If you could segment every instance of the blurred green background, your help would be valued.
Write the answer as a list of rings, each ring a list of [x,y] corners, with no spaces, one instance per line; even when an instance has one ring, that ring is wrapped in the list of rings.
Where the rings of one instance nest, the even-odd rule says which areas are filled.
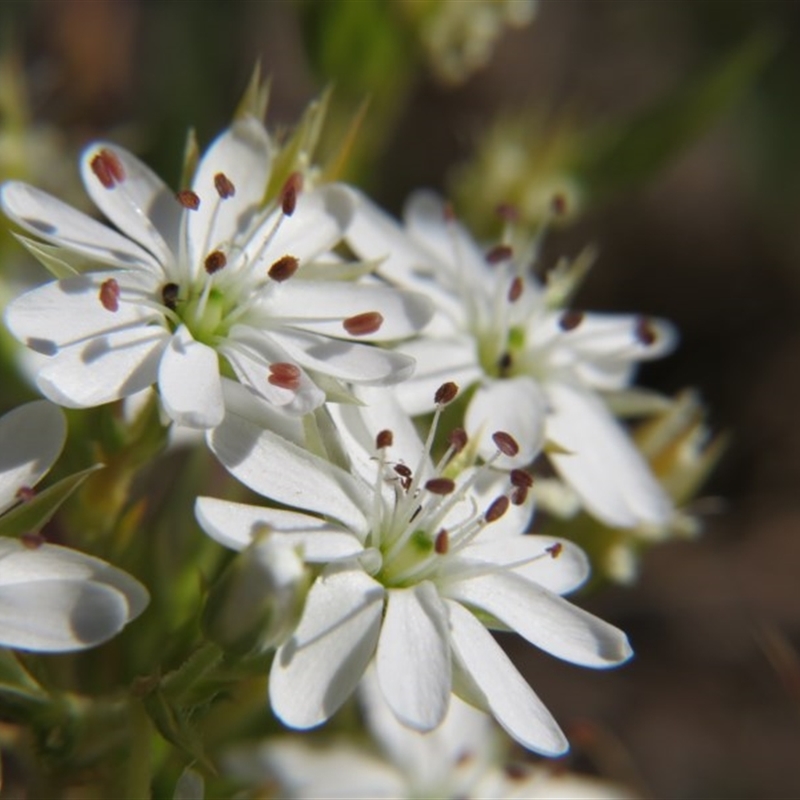
[[[644,787],[653,797],[690,798],[800,797],[800,579],[800,303],[800,3],[775,1],[699,0],[690,3],[629,0],[541,0],[530,24],[507,24],[510,4],[423,0],[227,0],[5,0],[0,7],[0,126],[0,168],[78,203],[76,153],[90,139],[107,136],[130,147],[176,185],[186,131],[193,125],[204,145],[227,123],[257,60],[273,82],[267,122],[275,129],[288,128],[327,85],[334,89],[322,159],[341,140],[366,98],[370,101],[344,176],[364,186],[396,213],[410,190],[429,185],[448,193],[478,230],[492,231],[495,203],[521,186],[503,181],[504,169],[550,197],[554,189],[569,196],[574,214],[547,238],[545,266],[593,241],[601,254],[577,301],[580,307],[661,314],[675,321],[683,335],[678,354],[644,371],[641,382],[671,393],[692,384],[704,393],[714,430],[732,430],[734,442],[706,492],[723,500],[700,542],[668,544],[648,554],[639,584],[591,597],[592,609],[630,632],[637,657],[621,671],[593,675],[533,654],[509,638],[510,652],[575,740],[571,764]],[[48,147],[20,154],[13,130],[45,136]],[[469,71],[471,46],[493,33],[484,67]],[[489,14],[474,30],[464,21],[479,8]],[[502,149],[512,165],[492,161]],[[11,94],[24,90],[24,107]]]

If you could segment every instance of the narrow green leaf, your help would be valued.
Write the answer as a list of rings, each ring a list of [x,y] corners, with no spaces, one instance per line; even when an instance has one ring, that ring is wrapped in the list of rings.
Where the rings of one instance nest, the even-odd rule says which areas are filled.
[[[84,481],[91,474],[105,465],[96,464],[87,469],[69,476],[63,479],[39,493],[29,501],[22,502],[0,518],[0,536],[19,537],[25,534],[38,532],[51,518],[62,504]]]
[[[14,232],[14,237],[58,280],[79,274],[89,263],[87,260],[61,247],[44,243],[27,237]]]

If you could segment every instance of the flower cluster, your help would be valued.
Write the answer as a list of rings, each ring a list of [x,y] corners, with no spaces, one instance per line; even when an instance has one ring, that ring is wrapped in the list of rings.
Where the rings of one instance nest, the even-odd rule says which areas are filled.
[[[474,776],[447,741],[455,719],[484,710],[524,748],[550,757],[564,753],[569,745],[558,724],[491,634],[509,630],[558,659],[601,670],[624,663],[633,652],[624,633],[565,599],[590,577],[590,560],[568,534],[531,533],[535,504],[547,502],[540,469],[546,458],[577,510],[616,530],[665,529],[677,515],[675,504],[612,409],[623,399],[637,401],[632,386],[637,363],[669,353],[677,337],[669,324],[651,317],[587,313],[568,306],[571,289],[586,265],[579,259],[540,282],[529,267],[539,241],[520,251],[508,238],[489,248],[477,244],[444,201],[428,191],[411,196],[402,225],[353,187],[320,181],[305,157],[290,165],[256,114],[244,113],[210,145],[183,186],[171,189],[132,153],[107,142],[90,143],[80,158],[85,190],[110,224],[104,224],[25,183],[10,181],[0,186],[0,207],[31,238],[19,237],[55,274],[55,280],[22,293],[5,310],[5,324],[18,341],[39,355],[34,382],[47,399],[15,410],[1,420],[2,508],[29,503],[31,488],[59,454],[67,431],[59,405],[82,410],[129,398],[153,386],[161,424],[203,430],[208,449],[231,476],[270,502],[257,505],[204,495],[196,498],[195,519],[212,540],[237,553],[205,591],[205,607],[191,612],[202,633],[197,659],[168,678],[145,681],[141,693],[161,734],[202,760],[178,700],[201,690],[180,681],[232,663],[269,665],[268,694],[272,712],[288,727],[303,730],[325,723],[357,692],[371,697],[394,737],[442,736],[450,772],[408,791],[431,791],[443,781],[511,792],[495,765]],[[56,509],[50,502],[20,539],[0,538],[0,641],[10,647],[50,652],[100,644],[138,616],[148,599],[139,581],[97,558],[45,542],[37,532]],[[296,754],[270,746],[267,757],[292,761]]]

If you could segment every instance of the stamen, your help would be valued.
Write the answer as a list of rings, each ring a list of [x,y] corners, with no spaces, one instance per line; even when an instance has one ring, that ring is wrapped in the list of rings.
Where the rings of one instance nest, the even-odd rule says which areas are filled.
[[[376,449],[384,449],[392,446],[393,442],[393,434],[391,430],[385,429],[376,434]]]
[[[448,434],[447,439],[450,446],[453,450],[454,454],[462,451],[467,444],[468,440],[468,436],[466,432],[463,428],[455,428]]]
[[[114,312],[118,311],[119,305],[120,288],[118,282],[112,278],[103,282],[100,287],[99,296],[100,301],[104,308],[110,312]]]
[[[523,765],[517,764],[506,764],[503,768],[506,777],[511,781],[518,782],[527,779],[528,773]]]
[[[456,215],[453,207],[450,202],[446,202],[443,206],[443,214],[445,222],[451,223],[456,220]]]
[[[112,189],[118,184],[123,182],[126,176],[124,168],[117,155],[110,150],[104,148],[91,160],[90,167],[95,175],[106,189]]]
[[[215,250],[206,257],[204,264],[206,272],[210,275],[212,275],[225,267],[227,263],[227,259],[224,253],[219,250]]]
[[[378,312],[373,311],[360,314],[347,318],[343,322],[343,326],[348,333],[353,336],[362,336],[372,334],[379,330],[384,320],[383,316]]]
[[[171,310],[176,310],[179,293],[179,285],[175,283],[166,283],[162,289],[161,295],[164,306]]]
[[[436,405],[446,405],[453,401],[458,394],[459,388],[455,382],[446,382],[439,387],[436,392],[434,398]]]
[[[20,542],[26,549],[33,550],[38,550],[47,540],[39,533],[25,533],[20,538]]]
[[[563,551],[563,545],[559,542],[558,542],[544,549],[550,554],[553,559],[557,558]]]
[[[282,282],[292,277],[298,269],[299,263],[298,259],[291,255],[284,255],[272,264],[268,271],[269,277],[278,282]]]
[[[500,451],[502,453],[507,456],[512,457],[516,456],[519,451],[519,446],[515,439],[508,433],[503,431],[497,431],[492,436],[493,441]]]
[[[438,533],[435,538],[434,545],[434,549],[437,554],[442,555],[446,554],[449,549],[449,535],[447,530],[443,528]]]
[[[291,216],[295,211],[298,195],[303,187],[303,175],[299,172],[294,172],[289,175],[284,184],[279,195],[279,200],[283,213],[287,216]]]
[[[636,322],[634,330],[634,334],[637,340],[642,344],[646,346],[651,346],[657,341],[657,332],[651,320],[645,317],[639,317]]]
[[[31,487],[26,486],[22,486],[17,490],[16,495],[17,499],[23,502],[28,502],[35,497],[35,490]]]
[[[493,522],[502,517],[508,509],[510,502],[508,497],[504,495],[501,495],[492,502],[484,516],[486,522],[489,523]]]
[[[559,326],[563,331],[568,332],[573,330],[581,324],[584,318],[584,313],[577,310],[566,310],[561,316],[558,322]]]
[[[498,244],[490,249],[485,256],[487,262],[492,266],[512,258],[513,252],[512,248],[508,245],[504,244]]]
[[[200,203],[200,197],[193,191],[189,189],[184,189],[176,192],[176,197],[179,203],[185,208],[191,210],[198,210]]]
[[[447,495],[452,493],[455,489],[455,482],[451,479],[443,477],[437,477],[428,480],[423,487],[432,494],[441,495]]]
[[[527,499],[529,491],[527,487],[521,486],[516,488],[515,488],[511,495],[511,500],[512,504],[516,506],[520,506],[524,504]]]
[[[522,278],[519,276],[515,276],[510,286],[508,293],[508,301],[511,303],[515,303],[520,297],[524,289],[524,284]]]
[[[508,203],[501,203],[496,207],[495,212],[501,219],[508,223],[513,223],[518,221],[520,216],[518,208],[512,204]]]
[[[512,469],[510,473],[510,481],[513,486],[520,488],[530,488],[533,484],[534,480],[532,475],[526,471],[521,469]]]
[[[270,374],[268,378],[268,382],[273,385],[292,391],[297,391],[300,387],[302,374],[300,369],[294,364],[283,362],[277,362],[269,365]]]
[[[393,468],[396,473],[402,477],[406,478],[410,478],[412,475],[412,471],[407,465],[400,463],[395,464]]]
[[[498,361],[498,369],[501,376],[507,373],[510,369],[512,365],[513,361],[511,354],[508,352],[503,353]]]
[[[227,176],[224,173],[220,172],[214,176],[214,184],[217,192],[222,200],[235,195],[235,186]]]
[[[566,195],[559,193],[553,196],[551,203],[553,214],[557,216],[564,216],[567,212],[568,208]]]

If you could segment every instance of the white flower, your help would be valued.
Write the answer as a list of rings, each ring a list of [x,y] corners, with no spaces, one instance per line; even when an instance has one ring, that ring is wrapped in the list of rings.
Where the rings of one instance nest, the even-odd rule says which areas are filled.
[[[528,463],[548,440],[556,445],[548,456],[590,512],[615,527],[662,526],[671,513],[671,503],[603,399],[629,387],[637,362],[661,356],[673,348],[675,333],[667,323],[633,315],[591,314],[553,309],[553,293],[542,287],[521,260],[515,260],[510,248],[500,245],[485,253],[434,194],[420,191],[412,196],[406,208],[404,228],[360,194],[357,211],[346,238],[358,255],[383,260],[379,274],[395,284],[423,291],[434,300],[438,312],[424,336],[399,348],[418,359],[414,376],[397,389],[404,406],[412,415],[431,410],[431,391],[445,379],[476,388],[466,413],[465,425],[469,433],[480,436],[483,456],[493,452],[490,434],[499,427],[511,433],[521,445],[517,458],[500,460],[500,467]]]
[[[44,652],[77,650],[96,645],[113,636],[143,611],[148,601],[147,590],[132,577],[101,560],[64,547],[42,543],[35,537],[17,540],[0,536],[0,646]],[[66,433],[66,424],[61,410],[46,401],[37,401],[17,408],[0,418],[0,511],[5,511],[17,502],[24,502],[34,486],[50,468],[62,449]]]
[[[401,725],[385,706],[373,670],[369,670],[360,688],[368,725],[383,753],[340,737],[323,747],[293,738],[274,738],[259,744],[231,749],[222,760],[226,774],[254,789],[279,783],[281,796],[300,799],[325,798],[459,798],[480,800],[514,798],[588,800],[632,800],[633,796],[627,789],[597,780],[550,769],[546,766],[508,762],[504,748],[490,718],[453,696],[444,722],[434,731],[421,733]]]
[[[409,418],[392,403],[389,393],[375,389],[358,394],[366,405],[333,407],[353,461],[350,472],[304,450],[300,427],[290,421],[280,429],[264,418],[265,410],[247,408],[247,398],[230,398],[225,422],[208,434],[209,445],[224,465],[245,484],[275,501],[321,515],[243,505],[209,498],[198,499],[196,513],[204,530],[226,546],[244,548],[258,531],[268,529],[305,548],[306,561],[325,565],[310,589],[303,615],[293,636],[278,649],[270,673],[270,698],[274,712],[290,727],[306,729],[326,721],[352,693],[368,665],[374,662],[384,698],[401,723],[421,731],[433,730],[444,720],[453,691],[489,711],[514,738],[530,749],[553,756],[568,748],[562,731],[485,627],[516,631],[533,644],[566,661],[600,668],[622,663],[631,653],[623,633],[558,597],[580,586],[589,573],[585,555],[574,545],[547,537],[522,535],[530,517],[521,470],[499,479],[488,469],[464,471],[455,482],[442,476],[442,463],[434,467]],[[511,451],[510,437],[499,434],[497,447]],[[442,387],[441,402],[453,398],[451,388]]]
[[[318,264],[340,240],[352,213],[352,202],[343,190],[332,185],[303,194],[299,174],[291,175],[276,201],[262,205],[272,163],[272,146],[262,123],[249,116],[236,122],[216,139],[199,164],[191,187],[174,194],[151,170],[124,149],[100,142],[88,147],[81,160],[82,177],[89,195],[121,234],[25,183],[9,182],[2,186],[0,203],[7,216],[25,230],[67,252],[112,269],[75,275],[30,291],[8,306],[5,319],[13,334],[29,347],[52,357],[38,374],[38,386],[49,399],[69,407],[89,407],[125,397],[156,383],[167,415],[178,424],[200,428],[214,427],[223,417],[219,356],[224,357],[235,376],[261,398],[301,415],[323,403],[327,389],[337,389],[340,382],[391,383],[406,377],[414,366],[411,358],[363,343],[405,338],[423,326],[431,314],[426,298],[382,287],[335,280],[340,271],[333,255]]]

